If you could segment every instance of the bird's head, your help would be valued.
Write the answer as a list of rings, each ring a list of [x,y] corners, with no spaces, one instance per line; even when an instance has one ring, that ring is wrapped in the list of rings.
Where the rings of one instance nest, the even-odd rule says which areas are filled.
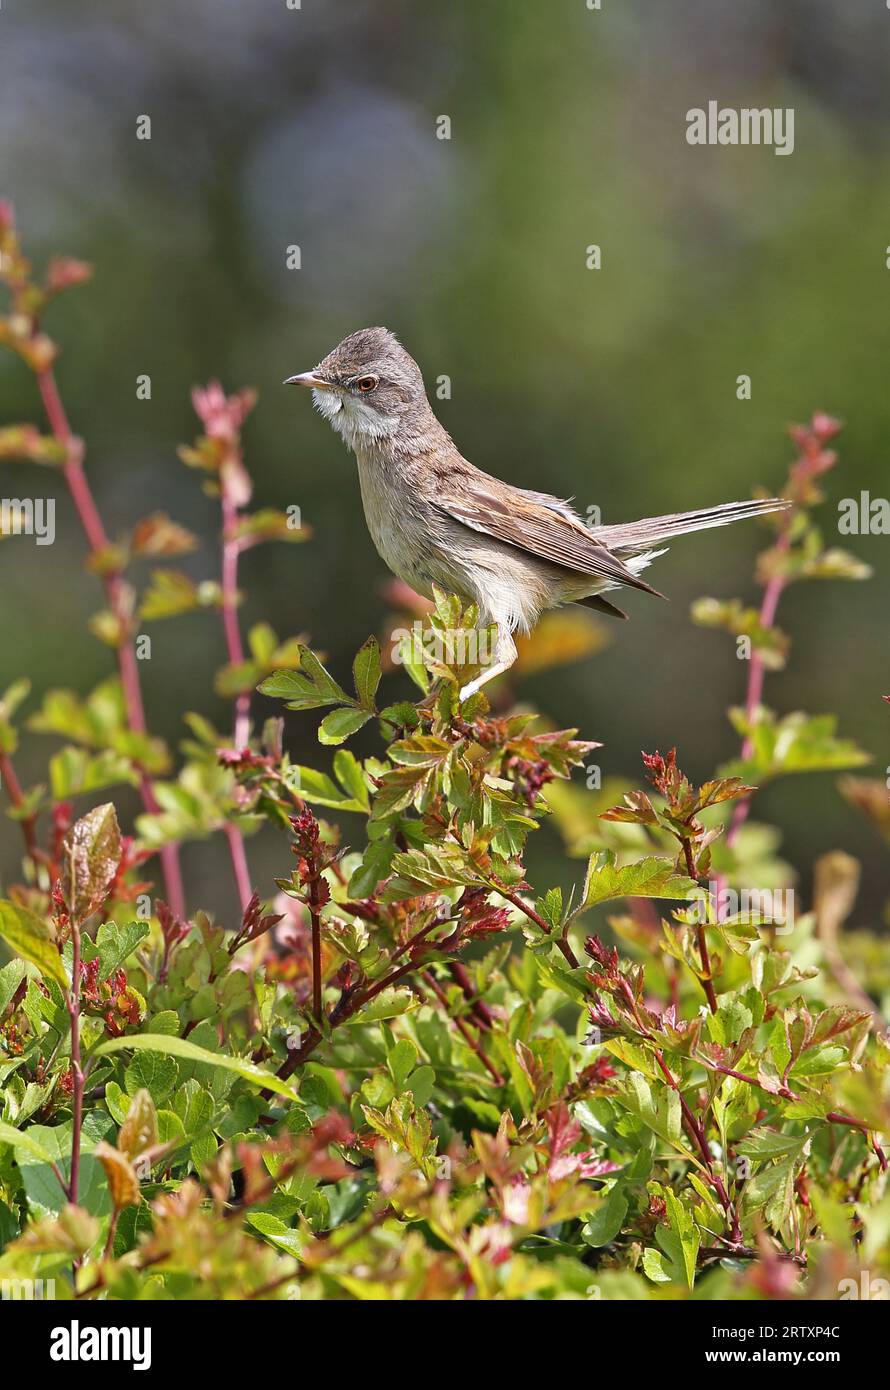
[[[352,448],[368,447],[388,441],[395,442],[400,434],[412,432],[430,413],[420,368],[387,328],[375,327],[357,331],[344,339],[311,371],[290,377],[285,383],[311,388],[315,406]]]

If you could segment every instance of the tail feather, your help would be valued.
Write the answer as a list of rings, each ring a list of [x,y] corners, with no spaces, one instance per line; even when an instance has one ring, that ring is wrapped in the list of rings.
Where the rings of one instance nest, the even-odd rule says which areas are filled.
[[[634,553],[683,534],[726,525],[739,521],[787,509],[791,504],[784,499],[770,498],[723,504],[687,512],[644,519],[638,521],[597,527],[594,532],[596,538],[613,551]]]

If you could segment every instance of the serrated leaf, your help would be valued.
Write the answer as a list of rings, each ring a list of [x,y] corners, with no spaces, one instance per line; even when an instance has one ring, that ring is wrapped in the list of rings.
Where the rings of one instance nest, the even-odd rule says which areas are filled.
[[[121,927],[114,921],[103,923],[99,928],[96,938],[100,962],[100,979],[105,980],[117,969],[122,966],[136,948],[150,933],[150,926],[146,921],[135,920]]]
[[[617,866],[614,851],[603,851],[590,857],[584,888],[583,907],[587,908],[603,902],[625,897],[686,898],[698,888],[695,881],[685,876],[677,874],[671,861],[655,857],[648,857],[631,864]]]
[[[182,572],[173,570],[157,570],[152,573],[149,586],[143,597],[139,613],[144,620],[151,621],[177,616],[196,609],[200,606],[199,590],[189,576]]]
[[[289,708],[296,710],[314,708],[328,704],[341,704],[353,707],[355,703],[329,674],[310,648],[300,644],[299,651],[301,669],[297,671],[285,669],[275,671],[260,684],[258,689],[269,697],[287,700]]]

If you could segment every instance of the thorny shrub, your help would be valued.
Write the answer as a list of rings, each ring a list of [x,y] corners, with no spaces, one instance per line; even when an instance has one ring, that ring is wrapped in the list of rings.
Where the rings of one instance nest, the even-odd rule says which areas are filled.
[[[196,584],[168,561],[196,547],[195,537],[160,511],[109,540],[53,375],[57,348],[42,326],[53,297],[90,277],[85,264],[61,259],[35,279],[6,206],[0,213],[0,267],[10,295],[0,337],[33,371],[49,423],[0,429],[0,454],[56,469],[77,511],[106,604],[90,625],[118,667],[95,691],[50,690],[25,727],[61,739],[43,786],[23,788],[15,772],[16,717],[30,690],[22,678],[0,702],[0,774],[24,847],[23,873],[0,904],[0,933],[13,957],[0,970],[0,1278],[55,1278],[58,1296],[88,1298],[583,1299],[836,1297],[844,1282],[887,1275],[890,1204],[881,1132],[890,1129],[890,1078],[876,938],[841,934],[855,894],[857,864],[840,852],[819,862],[809,911],[775,911],[795,877],[777,855],[777,833],[748,819],[754,791],[779,775],[852,769],[868,760],[827,715],[776,714],[761,703],[764,674],[785,662],[790,643],[774,622],[783,588],[802,580],[865,577],[855,558],[824,546],[812,517],[838,425],[822,414],[792,433],[797,452],[785,490],[794,510],[768,520],[773,540],[758,562],[762,605],[703,598],[693,617],[730,633],[749,660],[746,702],[730,714],[742,751],[702,787],[690,783],[674,750],[643,756],[648,785],[569,781],[596,745],[511,706],[496,716],[483,692],[460,704],[456,693],[475,668],[443,659],[450,631],[474,628],[478,615],[441,593],[426,621],[443,639],[403,653],[420,698],[381,703],[381,646],[369,638],[343,687],[306,644],[257,625],[242,643],[237,560],[249,546],[308,535],[288,511],[252,511],[240,435],[254,396],[208,387],[192,396],[203,432],[181,455],[221,505],[220,576]],[[152,623],[202,606],[221,618],[229,658],[215,689],[234,703],[231,735],[191,712],[180,765],[146,727],[134,641]],[[218,833],[227,837],[237,898],[219,923],[187,900],[178,863],[181,842]],[[574,894],[532,889],[524,871],[525,843],[547,815],[588,868]],[[317,709],[325,770],[294,765],[284,750],[281,718],[251,726],[255,687],[305,720]],[[589,638],[557,614],[525,650],[533,665],[570,659]],[[253,889],[244,838],[263,825],[281,841],[281,878]],[[888,832],[884,784],[849,776],[841,790]],[[145,808],[125,836],[105,790],[129,783]],[[363,725],[377,725],[379,751],[361,761],[343,745]],[[345,847],[328,815],[353,826]],[[146,584],[135,576],[144,558],[157,565]]]

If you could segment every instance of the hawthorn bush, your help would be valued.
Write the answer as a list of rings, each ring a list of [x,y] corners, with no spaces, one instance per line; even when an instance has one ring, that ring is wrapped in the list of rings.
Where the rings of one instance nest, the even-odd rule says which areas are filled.
[[[24,727],[60,739],[43,786],[23,789],[16,774],[17,718],[30,692],[23,677],[0,702],[0,774],[25,849],[21,876],[0,904],[0,934],[12,956],[0,970],[0,1280],[53,1280],[57,1299],[708,1299],[835,1298],[887,1276],[890,1199],[881,1133],[890,1129],[890,1075],[881,995],[889,989],[876,937],[841,935],[855,894],[857,864],[840,852],[819,861],[810,911],[787,911],[794,873],[778,856],[778,833],[748,817],[755,790],[778,775],[855,769],[868,759],[825,715],[775,714],[762,704],[764,674],[785,662],[789,643],[774,621],[783,588],[800,580],[865,577],[855,558],[824,546],[812,518],[838,424],[824,415],[792,433],[797,452],[785,489],[795,508],[779,518],[759,563],[760,607],[710,598],[695,605],[695,620],[728,631],[748,660],[745,704],[730,714],[742,751],[701,787],[683,775],[676,751],[643,755],[648,789],[600,779],[586,759],[595,746],[523,709],[495,717],[483,692],[460,704],[457,691],[477,670],[463,656],[478,614],[439,593],[420,644],[406,640],[400,656],[419,698],[381,702],[381,645],[369,638],[342,686],[307,646],[257,625],[244,643],[239,625],[238,557],[253,544],[308,535],[287,512],[252,511],[240,434],[254,397],[210,387],[193,395],[203,433],[182,455],[221,504],[220,577],[197,583],[168,567],[137,583],[134,566],[194,550],[196,538],[160,512],[111,543],[88,486],[82,442],[71,431],[54,377],[55,346],[41,324],[52,297],[90,276],[82,263],[61,259],[35,280],[6,207],[0,215],[0,267],[11,298],[0,337],[33,370],[48,423],[0,429],[0,453],[56,469],[77,510],[106,603],[89,625],[114,655],[117,671],[92,692],[50,690]],[[231,734],[191,712],[180,764],[146,727],[134,644],[149,624],[201,606],[221,617],[229,656],[215,689],[234,703]],[[233,870],[233,909],[218,923],[186,898],[177,847],[214,833],[226,836]],[[523,866],[526,843],[546,816],[587,865],[573,894],[532,889]],[[293,765],[283,745],[283,718],[251,725],[255,687],[303,720],[319,712],[320,768]],[[263,825],[280,839],[281,878],[253,886],[244,839]],[[848,776],[841,790],[887,831],[884,783]],[[559,614],[533,641],[530,659],[544,665],[572,644]],[[124,834],[107,789],[137,787],[144,810]],[[363,725],[377,726],[379,751],[361,761],[344,745]],[[328,815],[353,825],[346,849]]]

